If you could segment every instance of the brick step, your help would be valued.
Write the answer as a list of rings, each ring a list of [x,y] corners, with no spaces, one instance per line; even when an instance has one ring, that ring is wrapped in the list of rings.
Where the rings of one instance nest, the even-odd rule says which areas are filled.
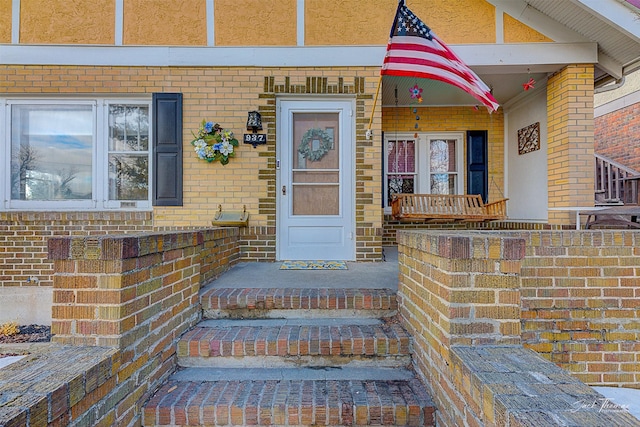
[[[228,288],[210,287],[203,289],[200,295],[204,318],[274,318],[367,317],[371,318],[390,317],[396,314],[397,310],[396,292],[389,289],[315,288]]]
[[[410,364],[410,336],[399,324],[373,319],[305,319],[227,320],[206,320],[183,335],[178,344],[178,364],[183,366],[263,367],[302,366],[359,366],[368,365],[382,367],[406,366]]]
[[[261,425],[298,426],[434,426],[434,405],[419,381],[415,379],[396,380],[366,379],[266,379],[256,380],[178,381],[172,379],[161,388],[144,407],[143,425],[147,427],[154,426],[238,426]]]

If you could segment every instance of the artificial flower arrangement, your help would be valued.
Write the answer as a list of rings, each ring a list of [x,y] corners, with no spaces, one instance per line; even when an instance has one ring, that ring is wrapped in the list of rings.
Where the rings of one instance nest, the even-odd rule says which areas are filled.
[[[234,137],[233,132],[223,129],[219,124],[204,120],[201,123],[197,134],[194,134],[194,138],[191,142],[199,159],[205,160],[209,162],[218,161],[224,166],[229,162],[229,158],[235,156],[234,149],[239,145],[238,140]]]

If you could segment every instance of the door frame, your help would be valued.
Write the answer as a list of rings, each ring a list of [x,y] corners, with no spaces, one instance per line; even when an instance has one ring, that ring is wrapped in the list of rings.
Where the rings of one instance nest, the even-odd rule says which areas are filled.
[[[349,111],[344,111],[345,117],[341,116],[341,126],[346,119],[350,121],[350,134],[343,133],[340,143],[343,153],[341,157],[340,172],[342,178],[349,181],[341,184],[340,202],[342,208],[350,207],[350,212],[343,211],[342,216],[347,231],[345,239],[351,242],[346,250],[350,253],[344,260],[353,262],[356,258],[356,174],[355,168],[356,138],[355,109],[355,98],[346,96],[326,97],[298,97],[284,96],[276,98],[276,193],[275,197],[276,211],[276,260],[282,260],[282,245],[280,241],[283,219],[281,190],[284,180],[290,186],[290,178],[283,179],[283,174],[290,172],[280,165],[283,151],[283,144],[289,134],[290,119],[287,115],[291,108],[283,112],[283,103],[295,103],[300,105],[300,112],[324,111],[332,112],[331,107],[337,104],[349,104]],[[350,165],[343,161],[344,154],[348,154]],[[350,202],[345,204],[346,193],[350,194]],[[338,107],[333,111],[338,112]],[[293,108],[294,112],[299,109]]]

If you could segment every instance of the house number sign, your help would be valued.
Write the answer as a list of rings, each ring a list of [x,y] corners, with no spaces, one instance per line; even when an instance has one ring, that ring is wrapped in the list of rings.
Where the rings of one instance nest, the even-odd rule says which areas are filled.
[[[253,145],[253,148],[255,148],[260,144],[266,144],[267,142],[267,135],[265,134],[260,134],[254,133],[256,134],[244,134],[244,143]]]

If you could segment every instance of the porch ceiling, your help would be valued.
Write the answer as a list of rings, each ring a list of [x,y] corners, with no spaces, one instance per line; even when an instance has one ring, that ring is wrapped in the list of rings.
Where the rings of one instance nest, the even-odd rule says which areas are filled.
[[[414,79],[399,77],[385,76],[383,80],[382,93],[382,106],[428,106],[481,105],[476,99],[462,90],[442,82],[426,79]],[[482,81],[493,89],[493,95],[502,106],[523,92],[523,84],[531,78],[542,85],[547,76],[547,73],[525,73],[499,74],[478,74]],[[416,99],[412,99],[410,89],[417,84],[423,90],[422,95],[423,100],[420,104]],[[397,90],[397,104],[396,101],[396,88]]]
[[[598,64],[596,68],[596,83],[603,83],[613,79],[618,79],[640,68],[640,1],[636,0],[488,0],[497,10],[508,14],[557,42],[596,42],[598,46]]]
[[[508,54],[501,52],[491,58],[492,51],[478,46],[454,46],[460,54],[490,88],[495,97],[502,106],[524,94],[522,84],[532,78],[542,86],[547,75],[570,63],[586,63],[595,62],[595,85],[600,86],[608,83],[640,68],[640,0],[487,0],[499,11],[508,14],[554,40],[552,44],[541,43],[539,52],[531,45],[520,47]],[[415,99],[411,98],[409,89],[416,84],[423,89],[423,102],[419,105],[475,105],[479,102],[460,89],[437,81],[422,79],[416,80],[384,76],[381,103],[386,106],[418,105]],[[597,61],[584,60],[576,56],[577,47],[587,43],[594,43],[597,47]],[[500,69],[482,63],[489,58],[496,64],[502,64]],[[497,53],[501,47],[516,46],[513,44],[505,44],[492,47]],[[559,53],[551,53],[551,48],[557,48]],[[568,45],[563,49],[557,47],[562,44]],[[506,64],[507,57],[511,64]]]

